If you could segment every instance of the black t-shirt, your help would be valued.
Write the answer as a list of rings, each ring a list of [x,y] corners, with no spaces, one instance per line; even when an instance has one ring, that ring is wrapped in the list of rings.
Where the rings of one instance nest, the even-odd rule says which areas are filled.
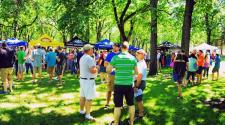
[[[57,61],[57,65],[63,65],[65,62],[66,57],[64,53],[60,52],[62,53],[58,53],[58,55],[57,55],[59,59],[59,61]]]
[[[0,48],[0,68],[9,68],[13,67],[13,66],[15,62],[15,51],[9,48]]]
[[[183,55],[183,59],[186,63],[189,62],[188,57],[189,56]]]

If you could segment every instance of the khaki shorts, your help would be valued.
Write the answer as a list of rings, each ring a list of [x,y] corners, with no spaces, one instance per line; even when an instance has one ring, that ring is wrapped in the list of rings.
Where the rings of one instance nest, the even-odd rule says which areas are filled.
[[[54,66],[52,67],[48,67],[47,70],[49,74],[50,74],[54,73]]]
[[[114,89],[114,84],[115,76],[110,74],[108,76],[108,81],[107,85],[108,91],[113,91]]]
[[[38,67],[34,66],[34,74],[38,73],[41,74],[42,70],[42,66]]]
[[[3,82],[7,80],[8,78],[8,80],[12,80],[13,68],[1,68],[0,71],[0,75]]]

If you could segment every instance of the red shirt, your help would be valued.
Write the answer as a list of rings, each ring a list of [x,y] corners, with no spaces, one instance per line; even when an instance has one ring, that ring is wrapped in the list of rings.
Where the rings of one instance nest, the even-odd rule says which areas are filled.
[[[199,66],[202,66],[203,68],[204,64],[204,55],[202,54],[200,55],[199,56],[197,62],[198,67]]]

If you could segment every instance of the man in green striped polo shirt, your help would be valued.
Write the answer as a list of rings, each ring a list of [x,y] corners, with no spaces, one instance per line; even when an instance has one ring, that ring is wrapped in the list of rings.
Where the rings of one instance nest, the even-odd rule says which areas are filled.
[[[135,111],[134,102],[134,88],[133,90],[134,75],[138,73],[137,65],[137,61],[135,58],[135,57],[128,53],[128,50],[129,46],[128,42],[124,42],[122,45],[122,53],[113,57],[111,62],[109,64],[112,66],[109,66],[107,70],[108,72],[112,71],[112,68],[114,68],[116,72],[115,74],[114,97],[114,102],[115,106],[114,111],[114,125],[118,125],[119,124],[119,120],[121,113],[121,108],[123,105],[123,99],[124,95],[127,103],[128,107],[129,105],[130,122],[129,120],[130,125],[133,125]]]

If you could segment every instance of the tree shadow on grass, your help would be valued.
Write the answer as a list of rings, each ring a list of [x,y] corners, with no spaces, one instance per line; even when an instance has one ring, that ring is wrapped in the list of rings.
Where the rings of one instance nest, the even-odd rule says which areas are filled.
[[[221,124],[225,123],[225,118],[223,119],[221,118],[223,114],[219,112],[213,110],[203,104],[200,100],[202,100],[206,99],[209,93],[204,92],[205,87],[203,85],[205,84],[199,85],[201,86],[196,86],[194,93],[190,92],[188,96],[184,96],[184,99],[176,99],[177,93],[177,88],[175,83],[168,79],[169,80],[165,80],[163,79],[159,80],[152,78],[155,80],[152,80],[148,81],[148,85],[144,95],[145,104],[146,110],[147,108],[146,116],[143,120],[138,123],[139,124],[149,124],[147,123],[159,125],[167,124],[168,123],[177,125],[200,124]],[[224,85],[218,85],[214,84],[210,89],[210,91],[221,93],[219,94],[221,97],[224,93],[223,89],[221,87]],[[185,88],[184,87],[183,92],[188,91],[192,88]]]
[[[33,112],[27,107],[23,107],[16,108],[9,110],[5,110],[0,112],[2,116],[1,118],[0,116],[0,124],[3,125],[71,125],[80,124],[78,125],[94,124],[99,125],[104,124],[104,121],[103,121],[99,119],[98,118],[106,114],[107,113],[111,113],[113,109],[106,111],[102,108],[97,110],[92,111],[92,114],[97,120],[97,122],[95,123],[85,120],[84,115],[79,114],[79,112],[73,113],[68,114],[64,115],[55,111],[54,110],[48,113],[43,113],[43,110],[47,108],[51,108],[53,106],[44,107],[40,108],[39,107],[37,112]],[[60,109],[61,104],[58,104],[54,106],[59,106]],[[3,117],[7,117],[5,121]],[[66,106],[68,105],[64,105],[62,106]]]

